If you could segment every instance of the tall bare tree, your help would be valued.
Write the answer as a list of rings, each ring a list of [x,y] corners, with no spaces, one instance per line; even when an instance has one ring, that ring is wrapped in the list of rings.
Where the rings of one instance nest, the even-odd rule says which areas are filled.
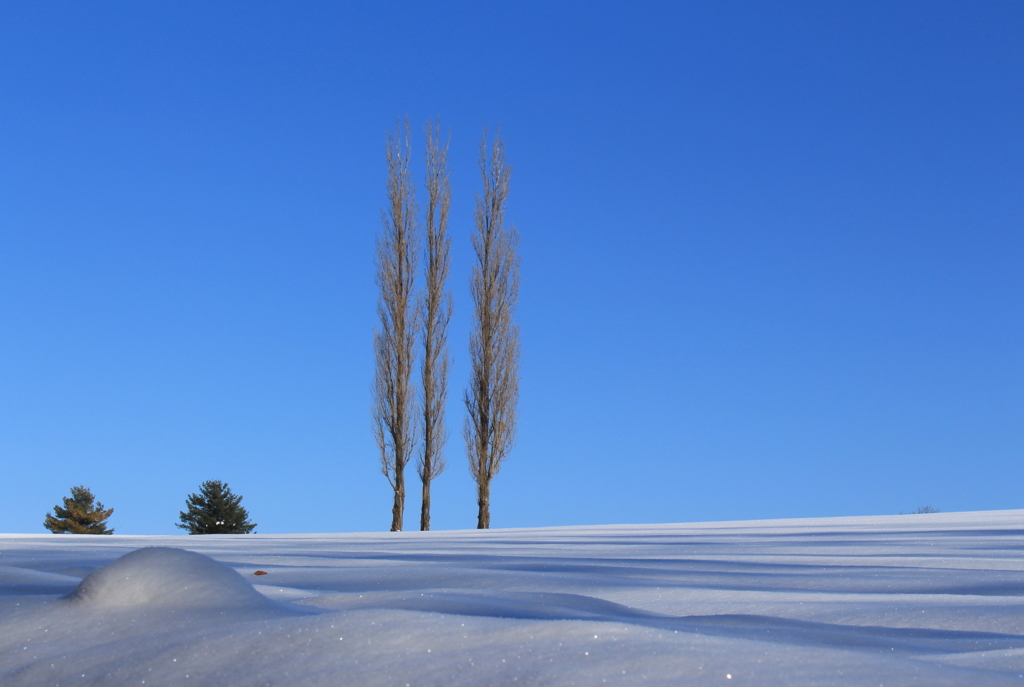
[[[448,436],[445,426],[445,407],[450,359],[448,354],[447,329],[452,313],[452,300],[450,292],[445,289],[450,267],[450,239],[448,235],[448,218],[451,196],[451,190],[447,158],[448,142],[441,146],[439,122],[435,121],[426,125],[426,185],[428,197],[425,227],[425,290],[421,307],[423,347],[423,357],[421,365],[422,387],[422,452],[417,466],[422,485],[420,529],[426,531],[430,529],[430,484],[446,467],[443,448]]]
[[[472,241],[477,260],[471,275],[471,292],[474,308],[470,347],[472,370],[470,384],[465,394],[467,413],[464,431],[471,474],[477,485],[478,509],[478,528],[485,529],[490,527],[490,484],[514,445],[518,406],[519,330],[513,320],[519,286],[518,234],[514,228],[505,229],[504,222],[511,170],[506,163],[499,130],[488,157],[486,130],[481,144],[480,165],[484,188],[482,195],[478,195]]]
[[[372,409],[374,434],[380,451],[381,468],[394,492],[391,531],[400,531],[403,527],[405,492],[404,470],[416,443],[415,396],[411,381],[415,358],[416,317],[414,288],[417,253],[415,190],[409,175],[410,133],[407,120],[386,138],[388,209],[382,212],[382,231],[377,237],[376,282],[379,289],[378,312],[381,321],[374,335],[375,369]]]

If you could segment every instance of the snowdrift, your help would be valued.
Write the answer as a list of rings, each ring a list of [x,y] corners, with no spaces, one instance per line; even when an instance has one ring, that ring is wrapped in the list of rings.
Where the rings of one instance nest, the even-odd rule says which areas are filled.
[[[136,550],[87,575],[64,600],[75,606],[95,609],[126,608],[163,608],[217,610],[263,610],[274,606],[273,602],[259,593],[237,572],[205,555],[177,548],[161,547],[149,547]]]

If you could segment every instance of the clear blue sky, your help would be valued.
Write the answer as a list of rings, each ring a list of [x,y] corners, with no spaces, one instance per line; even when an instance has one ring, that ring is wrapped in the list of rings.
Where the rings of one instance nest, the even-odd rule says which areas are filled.
[[[73,485],[86,484],[110,507],[118,533],[170,534],[186,496],[208,478],[228,481],[264,533],[387,530],[391,492],[378,466],[369,413],[375,300],[373,247],[385,198],[384,137],[401,115],[410,117],[422,152],[422,124],[437,115],[451,132],[454,194],[449,470],[434,483],[435,529],[474,527],[476,505],[460,432],[467,370],[469,244],[481,132],[500,123],[513,173],[509,215],[522,235],[522,382],[518,446],[493,484],[494,527],[656,522],[893,513],[928,504],[943,510],[1024,508],[1024,4],[1011,2],[404,3],[2,3],[0,24],[0,531],[41,533],[43,516]],[[416,529],[419,500],[414,483],[406,511],[406,529]]]

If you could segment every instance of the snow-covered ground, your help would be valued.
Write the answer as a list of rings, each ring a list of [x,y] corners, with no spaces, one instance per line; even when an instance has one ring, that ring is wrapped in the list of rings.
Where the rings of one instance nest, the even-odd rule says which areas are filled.
[[[0,535],[0,685],[444,685],[885,685],[1024,685],[1024,511],[990,512],[700,524],[327,535],[166,537]]]

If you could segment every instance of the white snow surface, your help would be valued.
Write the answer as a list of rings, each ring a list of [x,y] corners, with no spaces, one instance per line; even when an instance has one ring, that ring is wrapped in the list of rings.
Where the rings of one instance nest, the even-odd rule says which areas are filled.
[[[0,535],[0,683],[4,685],[283,685],[844,685],[1024,685],[1024,511],[989,512],[691,524],[327,535],[161,536]]]

